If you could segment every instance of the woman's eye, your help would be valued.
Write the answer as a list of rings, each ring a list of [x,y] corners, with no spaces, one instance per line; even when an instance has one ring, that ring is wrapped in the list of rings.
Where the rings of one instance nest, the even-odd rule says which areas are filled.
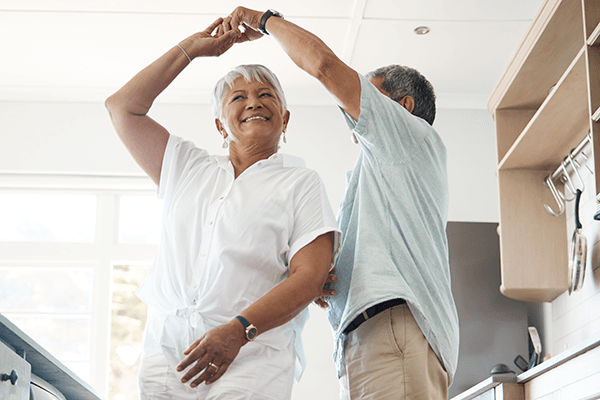
[[[241,95],[237,95],[239,96],[235,96],[232,100],[232,102],[235,101],[243,99],[243,96]]]
[[[271,97],[273,96],[269,93],[263,93],[259,96],[264,97]]]

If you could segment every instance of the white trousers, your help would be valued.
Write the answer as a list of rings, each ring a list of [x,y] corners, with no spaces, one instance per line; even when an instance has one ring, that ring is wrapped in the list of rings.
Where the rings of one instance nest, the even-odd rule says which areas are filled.
[[[180,382],[178,375],[172,370],[162,352],[160,344],[160,336],[165,316],[149,310],[140,365],[138,373],[141,400],[260,400],[266,399],[273,400],[290,400],[293,385],[295,354],[292,339],[287,350],[278,350],[262,345],[251,343],[246,344],[223,376],[218,380],[210,385],[202,384],[194,388]]]
[[[340,378],[340,400],[446,400],[449,378],[441,363],[422,333],[405,303],[385,310],[362,324],[348,335],[345,345],[345,367]]]

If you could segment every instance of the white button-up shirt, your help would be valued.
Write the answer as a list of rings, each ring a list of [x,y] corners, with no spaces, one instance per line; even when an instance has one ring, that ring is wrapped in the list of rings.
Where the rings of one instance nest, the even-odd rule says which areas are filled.
[[[297,251],[325,232],[336,232],[335,255],[339,246],[340,234],[322,182],[317,173],[305,167],[302,159],[278,153],[251,166],[235,179],[233,167],[227,156],[212,156],[192,143],[171,134],[165,152],[157,196],[164,199],[163,224],[159,247],[154,263],[137,294],[144,301],[162,313],[168,314],[161,340],[163,351],[171,364],[177,364],[183,357],[182,353],[194,340],[213,327],[227,322],[287,278],[290,261]],[[306,309],[300,315],[288,323],[258,336],[253,345],[261,344],[277,348],[285,348],[296,333],[296,352],[301,365],[305,364],[299,337],[307,317]]]

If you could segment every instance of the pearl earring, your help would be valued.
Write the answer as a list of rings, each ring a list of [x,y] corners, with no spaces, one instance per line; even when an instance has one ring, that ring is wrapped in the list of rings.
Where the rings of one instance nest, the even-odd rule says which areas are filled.
[[[286,143],[287,143],[286,132],[287,131],[283,131],[283,142]]]
[[[228,148],[228,142],[226,137],[223,133],[223,141],[222,148],[224,149]]]

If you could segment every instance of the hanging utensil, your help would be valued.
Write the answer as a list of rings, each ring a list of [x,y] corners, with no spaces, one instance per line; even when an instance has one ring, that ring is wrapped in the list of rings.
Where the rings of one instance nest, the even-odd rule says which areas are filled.
[[[580,289],[582,287],[585,275],[587,255],[587,239],[582,233],[582,227],[579,216],[579,208],[582,191],[578,189],[576,190],[575,209],[575,230],[572,237],[569,264],[569,294]]]
[[[564,202],[559,194],[559,192],[556,188],[552,180],[552,176],[550,174],[545,178],[544,183],[550,190],[559,208],[556,212],[548,205],[544,204],[545,209],[553,216],[559,216],[564,212],[565,208]]]
[[[576,188],[571,179],[566,167],[565,163],[566,159],[561,163],[560,168],[562,169],[563,173],[561,181],[564,183],[565,190],[563,195],[563,192],[559,192],[561,197],[566,201],[571,201],[575,199],[576,193]],[[571,192],[572,196],[567,196],[567,189]]]

